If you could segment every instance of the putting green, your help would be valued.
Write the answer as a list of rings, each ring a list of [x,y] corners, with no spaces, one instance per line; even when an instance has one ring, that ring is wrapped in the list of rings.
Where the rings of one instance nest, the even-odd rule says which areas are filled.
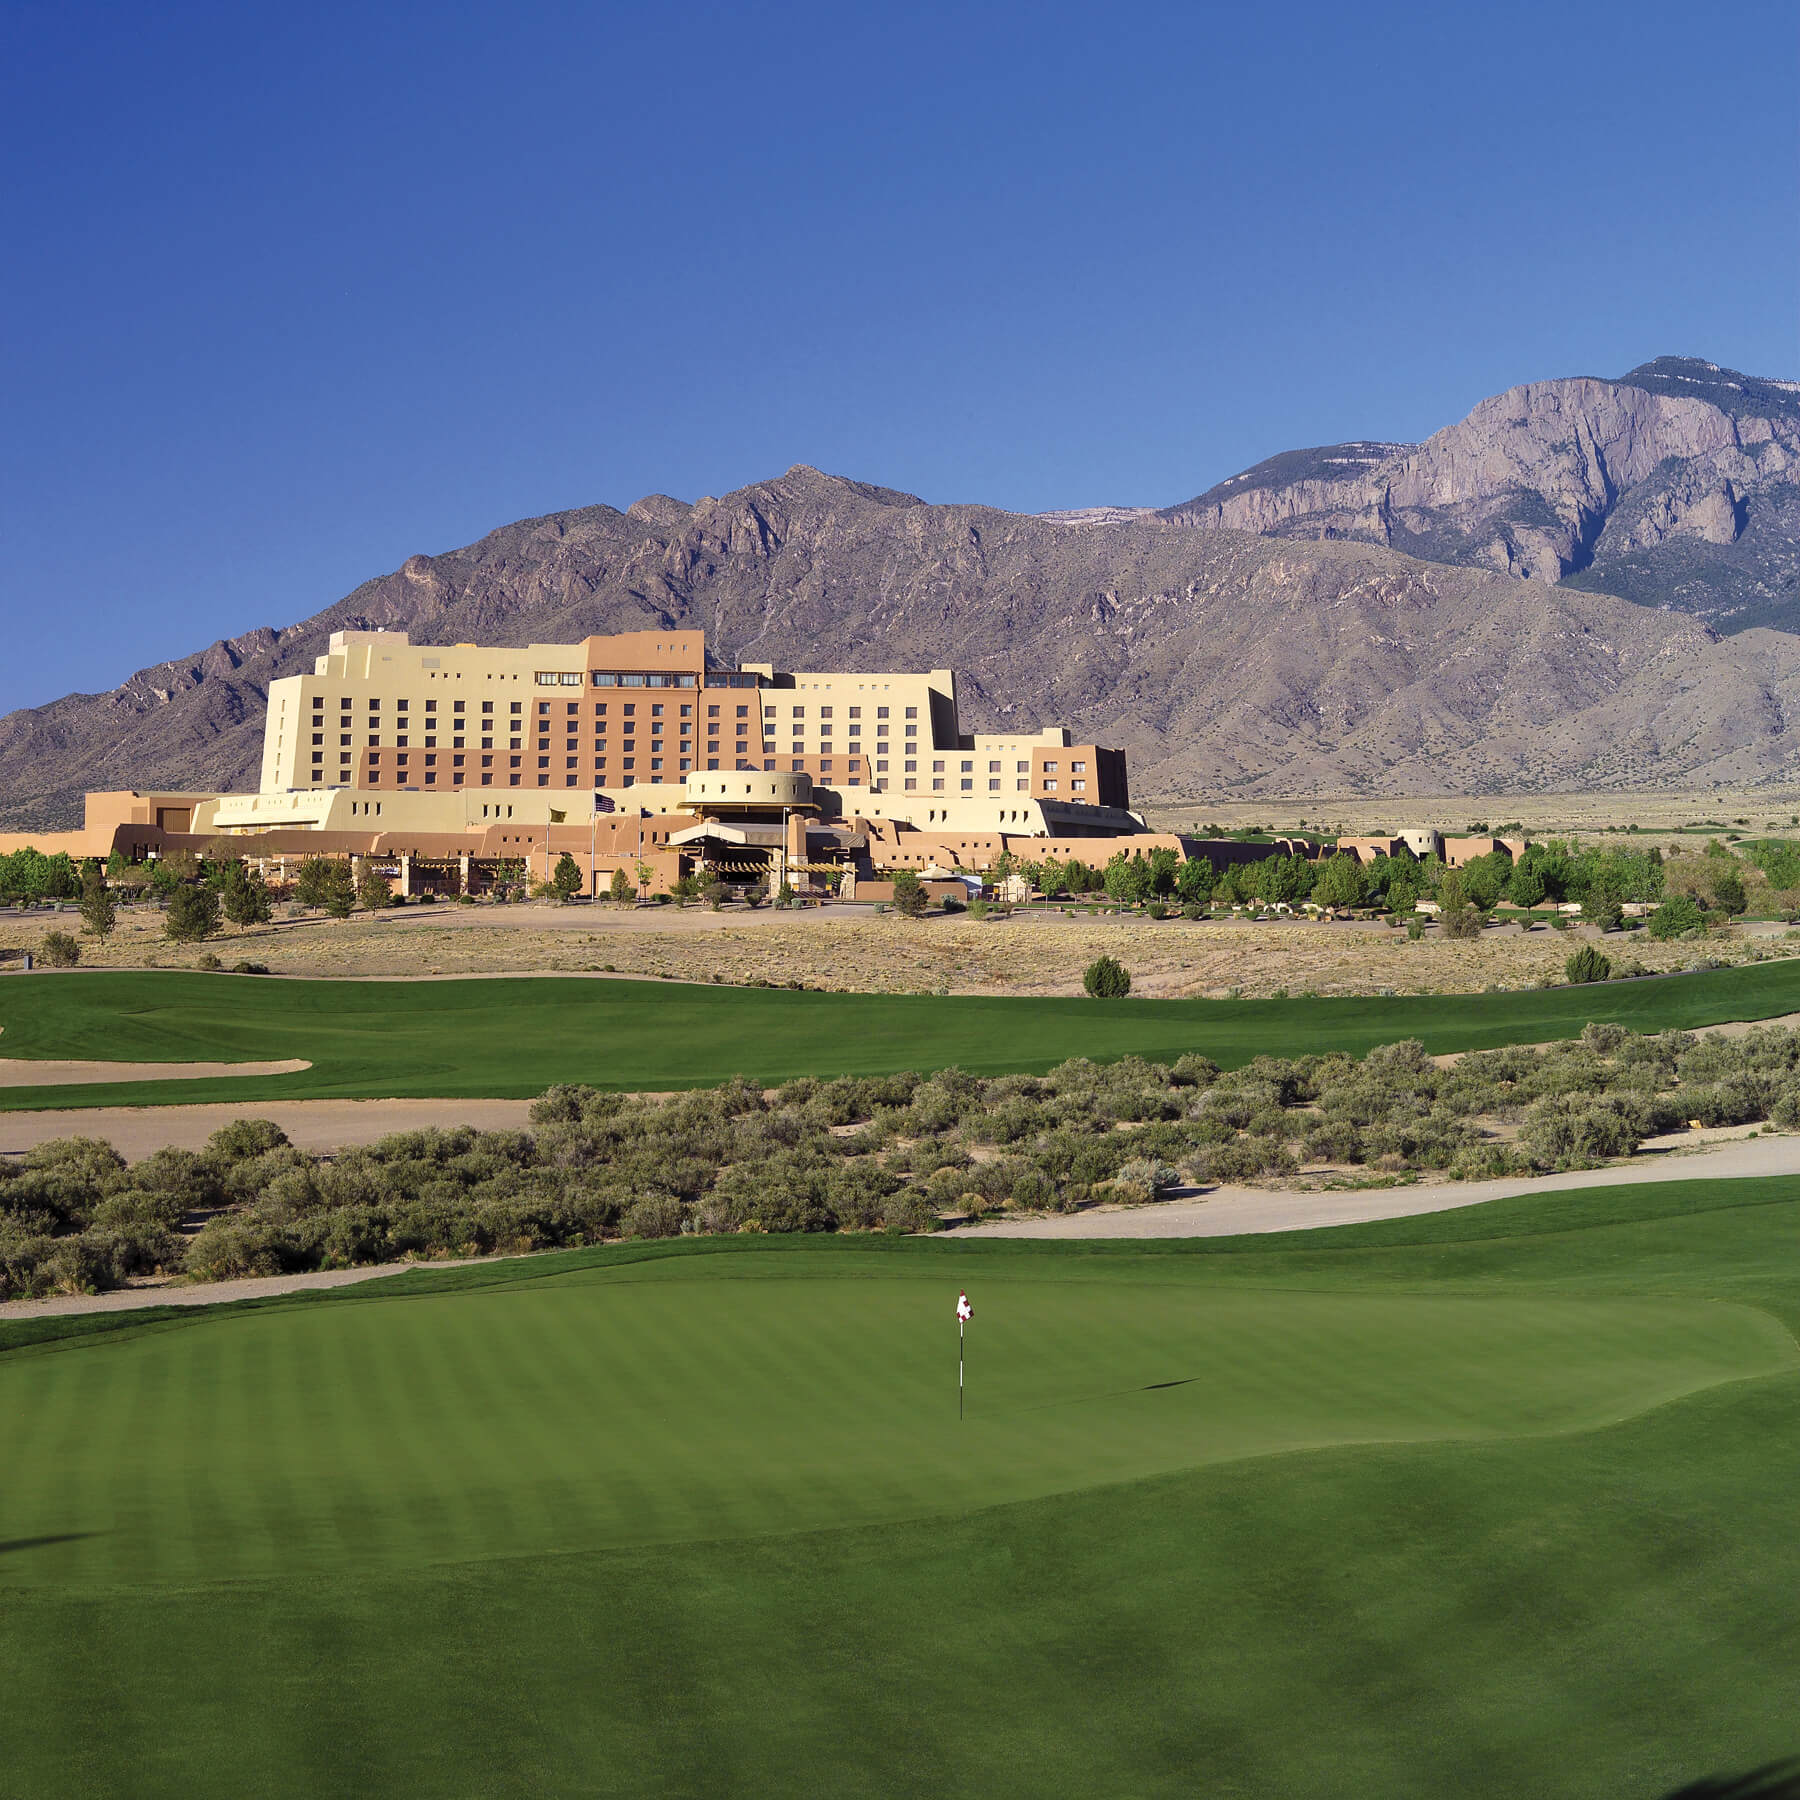
[[[417,1800],[860,1796],[914,1800],[1225,1794],[1257,1800],[1648,1800],[1800,1750],[1800,1541],[1793,1529],[1800,1419],[1800,1178],[1573,1191],[1334,1231],[1182,1244],[751,1238],[584,1250],[210,1312],[0,1323],[0,1794],[169,1800],[349,1794]],[[974,1298],[968,1418],[955,1419],[954,1295]]]
[[[799,1252],[744,1259],[726,1254],[580,1271],[499,1290],[305,1304],[0,1361],[0,1540],[31,1545],[8,1558],[9,1583],[193,1583],[778,1533],[954,1513],[1272,1452],[1354,1443],[1489,1438],[1593,1428],[1718,1383],[1800,1366],[1787,1331],[1755,1308],[1678,1299],[1221,1291],[1130,1276],[1049,1282],[1004,1272],[979,1283],[967,1418],[957,1417],[953,1276]]]

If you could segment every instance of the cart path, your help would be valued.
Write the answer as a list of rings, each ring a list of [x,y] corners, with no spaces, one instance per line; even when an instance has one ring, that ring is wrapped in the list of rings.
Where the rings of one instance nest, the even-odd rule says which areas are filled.
[[[1623,1164],[1557,1175],[1347,1191],[1314,1192],[1222,1186],[1201,1196],[1130,1208],[1100,1208],[1070,1215],[992,1220],[955,1228],[956,1236],[1057,1239],[1225,1237],[1309,1229],[1421,1215],[1525,1195],[1676,1180],[1725,1179],[1800,1174],[1800,1136],[1734,1136],[1686,1133],[1649,1141],[1645,1152]]]

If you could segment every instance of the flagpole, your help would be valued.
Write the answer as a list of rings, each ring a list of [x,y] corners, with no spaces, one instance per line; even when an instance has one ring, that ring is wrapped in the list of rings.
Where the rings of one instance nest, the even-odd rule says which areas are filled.
[[[959,1317],[959,1422],[964,1416],[964,1341],[966,1328],[964,1322]]]

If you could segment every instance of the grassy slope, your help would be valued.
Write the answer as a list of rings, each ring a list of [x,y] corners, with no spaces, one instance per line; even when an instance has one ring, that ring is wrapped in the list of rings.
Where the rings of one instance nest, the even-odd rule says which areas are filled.
[[[1800,1011],[1800,958],[1698,974],[1587,987],[1473,996],[1099,1003],[1077,1000],[822,994],[625,981],[531,979],[386,983],[294,982],[158,972],[17,976],[0,983],[0,1051],[12,1057],[150,1060],[311,1060],[313,1069],[285,1077],[0,1091],[0,1108],[371,1096],[530,1096],[559,1081],[648,1090],[711,1084],[739,1073],[773,1081],[803,1074],[868,1073],[958,1065],[983,1073],[1045,1069],[1071,1056],[1172,1058],[1195,1049],[1230,1067],[1259,1054],[1367,1047],[1417,1035],[1433,1053],[1571,1036],[1595,1019],[1653,1030]]]
[[[1611,1189],[1332,1232],[1182,1246],[767,1240],[594,1252],[405,1278],[370,1290],[59,1336],[0,1358],[0,1492],[0,1690],[33,1726],[7,1772],[22,1793],[810,1794],[1656,1795],[1709,1769],[1743,1767],[1795,1748],[1800,1729],[1800,1547],[1790,1526],[1800,1420],[1800,1180]],[[946,1304],[961,1281],[978,1299],[970,1420],[953,1425]],[[1422,1440],[1268,1452],[1363,1433]]]

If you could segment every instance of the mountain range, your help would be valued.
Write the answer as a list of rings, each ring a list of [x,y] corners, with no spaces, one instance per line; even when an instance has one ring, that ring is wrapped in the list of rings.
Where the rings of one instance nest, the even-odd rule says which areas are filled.
[[[73,695],[0,718],[0,824],[32,830],[74,823],[84,789],[150,785],[218,790],[255,785],[269,681],[308,669],[335,628],[388,626],[426,641],[520,644],[631,629],[703,627],[714,657],[813,668],[954,667],[975,729],[1061,724],[1129,751],[1136,799],[1528,791],[1644,785],[1739,786],[1792,776],[1800,755],[1800,638],[1771,626],[1800,626],[1800,387],[1667,357],[1614,382],[1584,377],[1515,387],[1419,445],[1361,442],[1284,454],[1170,508],[1101,507],[1039,516],[946,504],[800,467],[722,497],[585,507],[504,526],[462,550],[415,556],[299,624],[262,627],[137,674],[109,693]]]

